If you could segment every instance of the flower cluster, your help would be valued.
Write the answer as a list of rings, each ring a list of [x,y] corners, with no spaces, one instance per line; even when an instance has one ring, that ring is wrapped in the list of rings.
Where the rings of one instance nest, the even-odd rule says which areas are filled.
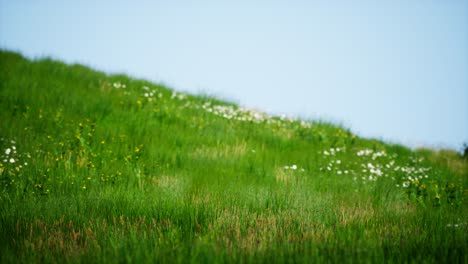
[[[159,98],[159,99],[163,97],[163,94],[157,90],[155,89],[151,89],[147,86],[143,86],[142,88],[145,92],[141,95],[146,98],[147,98],[148,102],[151,102]]]
[[[340,152],[344,152],[345,150],[344,146],[343,148],[336,147],[338,148],[330,148],[329,150],[325,150],[323,151],[323,155],[328,156],[336,156],[336,154]]]
[[[467,225],[467,223],[466,222],[462,222],[460,218],[458,218],[456,222],[450,223],[449,223],[445,226],[448,228],[460,228]]]
[[[120,88],[125,89],[126,87],[126,85],[119,82],[114,82],[112,85],[113,87],[117,89],[122,89]]]
[[[382,151],[374,152],[373,150],[369,149],[364,149],[357,152],[356,155],[360,157],[364,156],[371,157],[373,161],[380,157],[385,157],[387,156],[386,152]]]
[[[286,170],[290,170],[295,171],[297,170],[301,172],[304,172],[305,170],[304,168],[300,168],[296,165],[295,164],[291,165],[287,165],[283,167],[285,171]]]
[[[213,103],[212,100],[208,100],[202,103],[193,100],[186,94],[181,92],[173,91],[171,95],[167,97],[174,101],[183,103],[183,105],[177,105],[178,109],[190,108],[191,109],[201,109],[208,113],[230,120],[245,122],[272,124],[274,128],[291,128],[291,123],[295,128],[310,129],[313,127],[311,122],[307,122],[296,118],[288,117],[285,115],[278,116],[273,116],[263,112],[247,108],[230,105]],[[144,90],[141,94],[138,92],[136,93],[142,96],[136,99],[136,103],[139,107],[143,106],[145,102],[154,102],[158,101],[164,103],[168,102],[166,100],[162,100],[166,93],[152,88],[147,85],[140,87]],[[118,81],[110,84],[116,89],[122,89],[128,87],[123,83]],[[132,89],[128,89],[122,92],[125,95],[130,95],[134,93]]]
[[[1,163],[3,167],[5,163],[6,164],[9,164],[15,166],[16,166],[16,170],[20,169],[24,166],[26,166],[29,164],[26,162],[22,162],[21,160],[23,156],[24,155],[18,154],[16,146],[15,147],[16,141],[14,140],[9,140],[11,141],[6,140],[2,138],[1,137],[0,142],[5,143],[10,143],[3,151],[2,155],[0,157],[2,161]],[[31,157],[29,153],[24,154],[27,158]]]
[[[353,163],[348,163],[341,161],[351,157],[346,156],[346,149],[337,147],[324,150],[321,153],[327,162],[324,166],[320,167],[320,171],[330,173],[337,175],[352,175],[355,182],[360,182],[364,184],[387,178],[396,182],[395,187],[409,187],[411,183],[424,181],[428,179],[431,168],[422,166],[423,159],[417,158],[409,158],[406,164],[397,162],[398,155],[394,154],[388,154],[385,150],[377,151],[370,149],[362,149],[358,150],[351,156],[354,161]]]
[[[227,105],[212,105],[212,103],[208,101],[203,104],[201,108],[207,112],[227,119],[231,119],[241,121],[248,121],[258,123],[266,121],[269,118],[266,114],[244,108],[237,108],[233,106]]]
[[[6,187],[11,185],[15,183],[16,179],[14,178],[21,176],[24,168],[28,166],[28,162],[24,160],[32,158],[29,153],[22,154],[18,152],[15,140],[7,140],[3,138],[0,138],[0,146],[6,146],[1,148],[0,147],[1,152],[0,157],[0,176],[3,176],[0,183]]]
[[[185,94],[178,92],[174,91],[171,96],[171,99],[177,99],[181,101],[187,99],[187,96]]]

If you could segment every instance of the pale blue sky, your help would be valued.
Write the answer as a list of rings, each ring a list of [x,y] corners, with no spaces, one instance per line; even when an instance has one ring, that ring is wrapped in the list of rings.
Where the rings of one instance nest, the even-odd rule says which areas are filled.
[[[412,146],[427,145],[460,149],[463,142],[468,142],[468,1],[458,0],[300,1],[92,1],[0,0],[0,47],[20,52],[29,57],[50,56],[68,62],[79,62],[107,72],[121,72],[155,81],[161,81],[176,89],[196,93],[203,92],[220,96],[247,106],[278,114],[283,113],[315,119],[319,118],[343,124],[362,136],[379,138]]]

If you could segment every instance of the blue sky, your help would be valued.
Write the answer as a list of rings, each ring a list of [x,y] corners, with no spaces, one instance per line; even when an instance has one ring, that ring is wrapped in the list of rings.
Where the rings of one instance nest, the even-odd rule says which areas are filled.
[[[176,89],[193,93],[206,93],[222,97],[249,107],[273,113],[328,120],[342,124],[360,135],[416,146],[450,147],[459,150],[468,137],[468,1],[455,0],[307,1],[93,1],[0,0],[0,47],[20,52],[29,57],[51,56],[70,63],[77,62],[112,73],[117,72],[164,83]]]

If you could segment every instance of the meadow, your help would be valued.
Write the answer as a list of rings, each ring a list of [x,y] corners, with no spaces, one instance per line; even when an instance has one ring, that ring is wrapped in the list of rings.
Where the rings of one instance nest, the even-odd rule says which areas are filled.
[[[360,137],[343,127],[321,120],[304,120],[282,116],[273,116],[205,95],[191,95],[175,91],[163,85],[118,74],[110,75],[79,65],[70,65],[48,58],[31,60],[9,51],[0,52],[0,263],[262,263],[266,262],[403,263],[468,263],[468,160],[455,151],[426,149],[412,150],[404,146]]]

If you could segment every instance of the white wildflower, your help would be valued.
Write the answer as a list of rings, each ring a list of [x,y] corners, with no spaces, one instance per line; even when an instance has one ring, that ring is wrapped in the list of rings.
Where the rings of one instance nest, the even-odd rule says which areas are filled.
[[[10,147],[9,149],[8,147],[5,152],[6,155],[9,155],[11,151]]]
[[[374,151],[367,149],[359,151],[357,153],[358,156],[365,156],[369,155]]]
[[[374,169],[370,172],[376,174],[378,176],[382,176],[383,173],[382,172],[380,169]]]

